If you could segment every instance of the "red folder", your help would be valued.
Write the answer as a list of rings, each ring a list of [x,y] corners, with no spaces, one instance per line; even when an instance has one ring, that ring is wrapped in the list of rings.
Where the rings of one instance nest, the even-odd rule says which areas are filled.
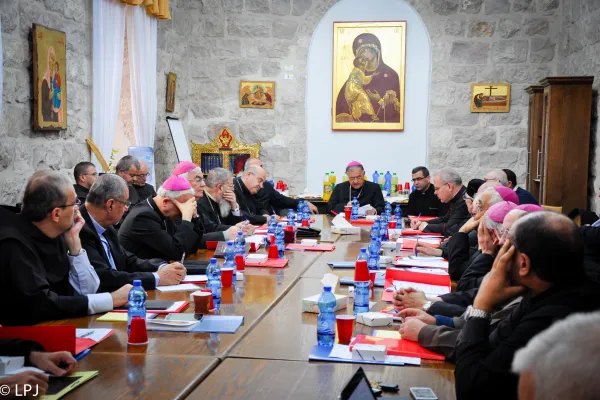
[[[419,345],[418,343],[402,339],[384,338],[371,336],[357,335],[350,345],[350,350],[352,350],[355,344],[368,344],[385,345],[387,348],[387,354],[395,356],[414,357],[424,359],[445,361],[445,356],[426,349]]]
[[[409,220],[417,220],[417,219],[424,222],[430,221],[437,218],[439,217],[431,216],[420,216],[422,217],[414,216],[408,216]]]
[[[285,267],[288,263],[290,261],[286,258],[283,258],[279,259],[266,259],[268,260],[262,262],[250,261],[246,260],[245,265],[247,267],[262,267],[281,268]]]
[[[405,249],[412,250],[416,249],[417,240],[415,239],[403,239],[402,244],[402,249]],[[437,244],[438,246],[441,244],[441,240],[440,238]],[[428,240],[427,244],[431,245],[435,245],[436,244],[430,243]]]
[[[188,307],[189,303],[190,302],[184,301],[179,307],[173,310],[146,310],[146,313],[159,314],[163,315],[164,314],[179,313],[186,309]],[[121,312],[126,313],[129,311],[125,309],[124,310],[120,309],[119,309],[113,309],[112,312]]]
[[[402,232],[402,236],[423,236],[441,237],[443,236],[438,233],[430,232],[423,232],[418,230],[408,229],[403,229]]]
[[[372,225],[374,224],[374,220],[368,219],[354,219],[356,220],[352,220],[349,222],[353,225]]]
[[[75,354],[79,354],[89,348],[106,339],[112,335],[115,332],[113,328],[108,334],[98,341],[88,338],[76,338],[76,346],[74,355]]]
[[[384,287],[386,289],[393,286],[393,281],[404,281],[443,286],[448,287],[448,292],[451,292],[451,283],[450,276],[446,275],[423,273],[394,268],[387,268],[386,273]],[[384,290],[382,297],[382,301],[391,302],[393,299],[393,291],[388,290]]]
[[[76,326],[18,326],[16,327],[4,327],[0,328],[0,339],[19,339],[33,341],[38,343],[44,348],[46,352],[68,351],[74,354],[78,354],[76,351]]]
[[[316,251],[328,251],[326,252],[332,251],[336,248],[335,247],[334,245],[323,244],[319,244],[315,246],[310,246],[299,244],[291,243],[286,246],[286,250],[295,250]]]

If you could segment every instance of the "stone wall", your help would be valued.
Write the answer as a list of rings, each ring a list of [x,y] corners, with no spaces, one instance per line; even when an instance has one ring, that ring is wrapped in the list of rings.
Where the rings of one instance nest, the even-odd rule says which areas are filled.
[[[588,188],[589,196],[589,206],[598,213],[600,212],[600,200],[598,196],[600,184],[600,133],[598,127],[598,117],[600,110],[598,99],[598,91],[600,87],[600,0],[565,0],[563,6],[564,19],[560,30],[558,74],[562,75],[590,75],[595,76],[594,83],[594,93],[592,113],[592,126],[590,152],[590,167]]]
[[[0,12],[2,25],[3,71],[2,117],[0,121],[0,204],[14,204],[19,201],[27,179],[36,169],[46,167],[61,171],[71,176],[74,165],[81,160],[89,160],[90,156],[83,138],[91,136],[92,72],[92,2],[79,0],[22,0],[16,1],[0,0]],[[66,81],[68,113],[67,117],[68,129],[63,131],[32,131],[32,55],[31,34],[32,22],[66,32],[67,38],[67,74]]]
[[[162,180],[177,162],[164,117],[166,74],[171,71],[178,74],[178,89],[175,116],[182,118],[187,138],[200,143],[209,142],[225,124],[243,140],[250,143],[263,142],[262,158],[270,175],[290,182],[293,193],[304,190],[305,134],[304,116],[305,66],[312,33],[324,14],[335,4],[335,0],[171,0],[173,21],[159,24],[158,101],[157,147],[158,181]],[[431,37],[433,66],[429,128],[429,165],[433,170],[446,166],[456,167],[466,178],[479,177],[493,167],[513,168],[523,182],[526,170],[526,125],[527,115],[525,87],[556,71],[556,51],[562,8],[558,0],[410,0],[427,25]],[[472,82],[512,83],[511,112],[499,114],[473,114],[469,112],[470,91]],[[241,79],[276,80],[275,110],[240,109],[236,103]],[[293,80],[283,80],[282,67],[286,64],[294,64]]]

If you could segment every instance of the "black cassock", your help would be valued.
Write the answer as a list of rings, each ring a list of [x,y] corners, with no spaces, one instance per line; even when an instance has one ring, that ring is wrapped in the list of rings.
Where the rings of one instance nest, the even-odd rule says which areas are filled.
[[[343,213],[347,203],[356,197],[360,207],[369,204],[376,209],[377,213],[381,215],[384,211],[385,205],[385,200],[383,196],[382,191],[379,185],[369,181],[364,181],[363,186],[359,189],[355,189],[351,187],[349,182],[343,182],[336,185],[328,202],[327,207],[327,212]]]
[[[234,190],[236,197],[236,199],[240,207],[241,214],[248,218],[249,222],[254,225],[262,225],[266,223],[268,219],[263,215],[272,213],[265,209],[266,205],[262,204],[256,196],[251,194],[240,177],[234,178]]]
[[[88,312],[88,296],[78,295],[69,283],[69,274],[70,266],[67,254],[67,247],[61,235],[54,239],[48,238],[36,227],[21,216],[0,210],[0,293],[0,302],[3,306],[0,315],[0,325],[32,325],[42,321],[86,316]]]

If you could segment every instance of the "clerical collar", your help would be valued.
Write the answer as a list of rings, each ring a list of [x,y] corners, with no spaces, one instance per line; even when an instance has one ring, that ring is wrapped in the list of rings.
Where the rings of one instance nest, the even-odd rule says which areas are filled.
[[[351,201],[353,200],[352,195],[352,190],[358,191],[360,189],[354,189],[350,183],[349,184],[349,201]],[[362,194],[362,190],[363,190],[365,185],[363,181],[363,185],[362,185],[358,194],[356,197],[357,201],[358,201],[361,194]]]

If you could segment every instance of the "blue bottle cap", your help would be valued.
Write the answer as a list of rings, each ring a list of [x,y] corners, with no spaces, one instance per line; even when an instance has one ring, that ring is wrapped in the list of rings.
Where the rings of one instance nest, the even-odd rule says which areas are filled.
[[[242,231],[238,231],[237,234],[238,236],[242,236],[243,234],[243,232]]]
[[[325,286],[324,289],[325,292],[331,292],[331,289],[333,289],[329,286]]]
[[[361,252],[365,252],[368,250],[365,248],[361,248],[360,250]]]
[[[234,242],[230,240],[231,241],[229,241],[226,243],[230,246],[234,244]]]
[[[140,280],[134,280],[133,282],[133,286],[136,287],[141,287],[142,285],[142,281]]]
[[[211,258],[210,259],[210,263],[217,263],[217,258],[213,258],[215,257]]]

